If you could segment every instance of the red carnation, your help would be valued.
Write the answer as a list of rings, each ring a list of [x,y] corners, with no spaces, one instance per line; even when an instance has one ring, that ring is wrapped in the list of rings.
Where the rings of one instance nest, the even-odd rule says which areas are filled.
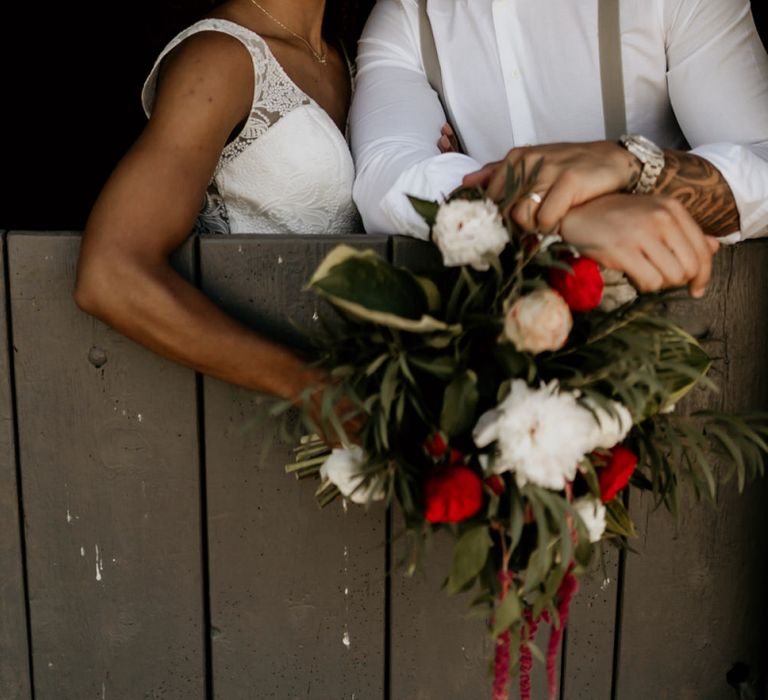
[[[601,301],[604,288],[604,282],[597,263],[589,258],[567,255],[561,260],[571,267],[571,271],[559,268],[549,268],[549,283],[565,300],[571,310],[577,312],[587,312],[597,307]]]
[[[426,481],[425,490],[426,519],[433,523],[454,523],[462,521],[476,514],[482,506],[483,500],[483,483],[479,476],[469,468],[464,466],[447,466],[432,471]]]
[[[606,466],[598,470],[599,483],[602,502],[607,503],[614,499],[617,493],[626,487],[637,465],[638,458],[632,451],[620,445],[613,448],[610,453],[610,457]]]

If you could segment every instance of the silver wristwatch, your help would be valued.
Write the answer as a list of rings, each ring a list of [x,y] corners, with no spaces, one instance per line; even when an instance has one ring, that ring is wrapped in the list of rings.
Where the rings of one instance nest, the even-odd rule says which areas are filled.
[[[665,165],[665,158],[663,150],[646,137],[639,135],[622,135],[618,142],[642,163],[642,168],[640,176],[635,186],[631,191],[634,194],[646,194],[652,191],[657,180]]]

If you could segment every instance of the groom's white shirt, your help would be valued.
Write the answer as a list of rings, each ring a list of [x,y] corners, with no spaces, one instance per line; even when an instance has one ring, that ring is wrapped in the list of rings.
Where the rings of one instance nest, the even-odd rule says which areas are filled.
[[[442,69],[445,95],[469,154],[440,154],[436,143],[445,118],[440,102],[428,83],[422,65],[417,0],[378,0],[360,41],[356,92],[350,116],[352,147],[358,169],[354,195],[368,232],[399,232],[426,238],[427,228],[409,204],[406,194],[436,199],[456,188],[465,174],[502,157],[514,146],[565,141],[590,141],[604,138],[598,46],[597,0],[430,0],[428,8]],[[741,231],[736,240],[768,234],[768,59],[755,29],[748,0],[621,0],[622,40],[628,131],[645,135],[664,147],[688,149],[714,163],[731,186],[741,217]]]

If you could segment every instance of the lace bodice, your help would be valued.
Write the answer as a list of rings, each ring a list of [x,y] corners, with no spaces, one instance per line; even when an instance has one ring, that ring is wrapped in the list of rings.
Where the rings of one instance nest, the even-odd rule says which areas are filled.
[[[196,227],[201,232],[226,233],[350,233],[361,230],[352,195],[354,168],[346,139],[328,114],[290,79],[261,37],[247,28],[227,20],[205,19],[191,26],[174,38],[159,56],[144,86],[142,100],[147,117],[152,111],[160,65],[165,56],[189,36],[204,31],[218,31],[236,37],[248,50],[253,60],[255,83],[251,112],[240,133],[223,150],[207,192]]]

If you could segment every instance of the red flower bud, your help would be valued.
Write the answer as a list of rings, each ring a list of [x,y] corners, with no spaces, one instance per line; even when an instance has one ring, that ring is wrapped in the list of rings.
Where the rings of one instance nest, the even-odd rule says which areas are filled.
[[[424,448],[428,455],[434,459],[439,460],[443,458],[448,450],[448,446],[441,434],[438,431],[424,441]]]
[[[464,466],[449,466],[433,470],[428,477],[425,486],[426,520],[432,523],[454,523],[462,521],[476,514],[482,506],[483,500],[483,483],[479,476],[469,468]]]
[[[488,487],[496,496],[501,497],[505,490],[505,485],[503,480],[498,474],[493,474],[485,479],[484,482]]]
[[[571,255],[566,255],[561,261],[572,267],[570,271],[558,268],[550,268],[548,276],[550,285],[563,297],[571,310],[577,312],[587,312],[597,307],[601,301],[604,288],[604,281],[596,262],[586,257],[577,258]]]
[[[637,465],[638,458],[632,451],[620,445],[613,448],[610,452],[610,456],[606,466],[598,470],[598,476],[602,502],[607,503],[614,499],[618,492],[626,487]]]

